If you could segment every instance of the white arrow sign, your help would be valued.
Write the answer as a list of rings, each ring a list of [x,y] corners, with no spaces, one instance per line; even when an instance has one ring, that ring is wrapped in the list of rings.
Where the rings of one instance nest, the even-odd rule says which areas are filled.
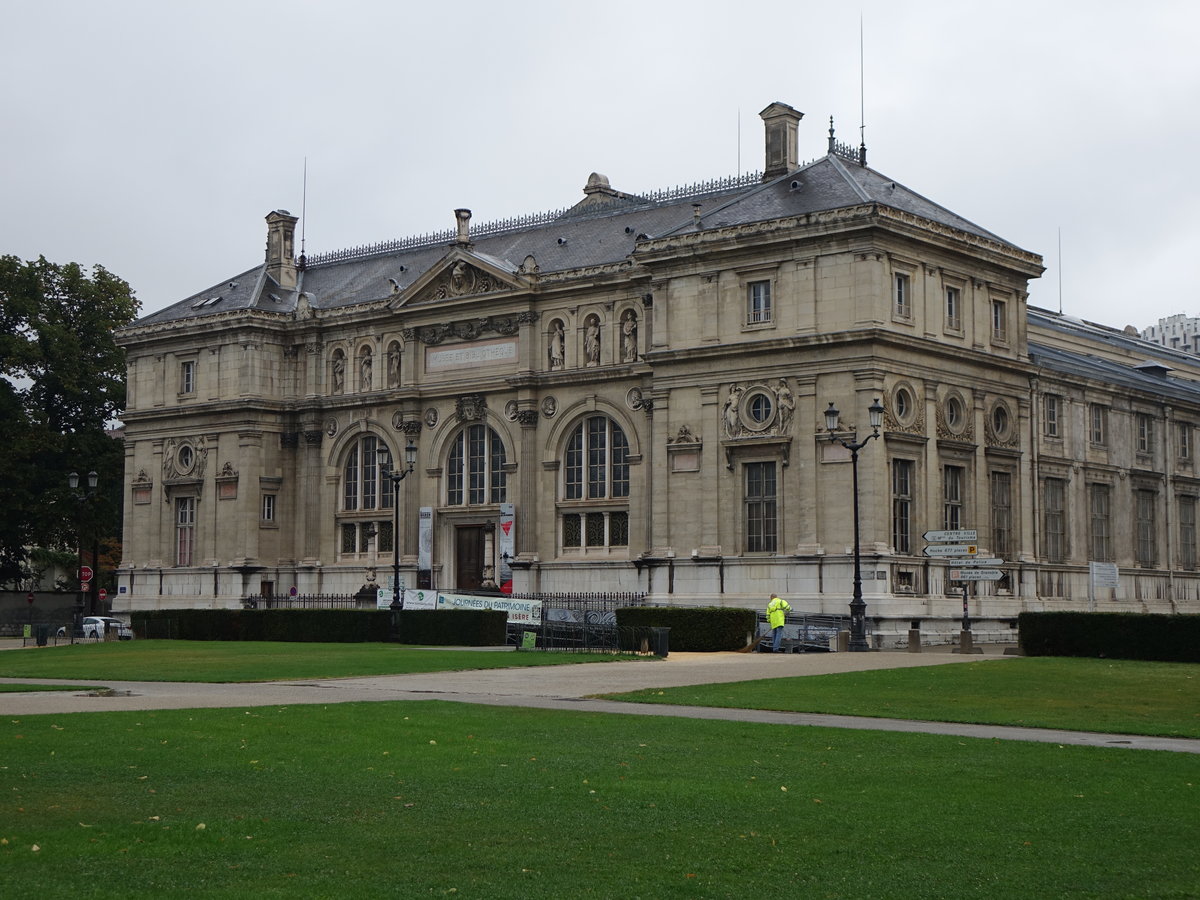
[[[978,556],[973,558],[949,559],[945,561],[949,564],[956,566],[979,566],[996,567],[1005,564],[1005,560],[1001,558],[991,557],[982,557]]]
[[[949,569],[949,579],[955,581],[995,581],[1000,580],[1004,574],[1000,569],[978,568],[974,569],[969,568],[965,569]]]
[[[930,557],[948,557],[971,556],[977,555],[977,546],[972,544],[949,544],[947,545],[940,545],[926,546],[923,551],[925,556]]]
[[[978,538],[976,529],[959,529],[957,530],[930,531],[924,532],[923,539],[927,541],[936,542],[976,542]]]

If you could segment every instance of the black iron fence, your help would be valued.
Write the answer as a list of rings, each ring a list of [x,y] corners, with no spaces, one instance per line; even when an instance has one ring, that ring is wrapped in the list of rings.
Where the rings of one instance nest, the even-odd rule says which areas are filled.
[[[376,608],[376,594],[361,592],[357,594],[309,594],[292,596],[288,595],[250,596],[243,598],[242,605],[244,609],[341,609]]]

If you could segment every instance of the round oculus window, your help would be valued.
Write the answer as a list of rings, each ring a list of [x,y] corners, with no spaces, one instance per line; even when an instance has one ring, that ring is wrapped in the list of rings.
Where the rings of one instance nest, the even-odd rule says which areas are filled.
[[[997,405],[992,412],[992,427],[996,436],[1000,438],[1006,438],[1008,432],[1010,420],[1007,409],[1001,405]]]
[[[188,474],[192,470],[195,460],[195,453],[192,447],[188,445],[183,445],[178,449],[176,457],[178,471],[182,474]]]
[[[948,427],[954,431],[958,431],[963,427],[965,420],[965,413],[962,401],[956,396],[951,396],[946,402],[946,418]]]
[[[754,431],[762,431],[769,427],[774,418],[775,410],[775,405],[771,396],[764,392],[757,391],[747,395],[742,405],[743,422],[748,429]]]
[[[901,387],[897,389],[894,395],[894,407],[896,418],[900,421],[907,421],[912,414],[914,406],[912,396],[906,388]]]

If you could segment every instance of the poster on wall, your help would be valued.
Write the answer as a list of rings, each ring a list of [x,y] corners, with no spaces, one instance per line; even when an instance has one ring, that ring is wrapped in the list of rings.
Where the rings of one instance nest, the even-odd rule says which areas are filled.
[[[428,589],[432,587],[432,554],[433,532],[433,507],[421,507],[419,511],[418,560],[418,588]]]
[[[501,503],[499,519],[499,577],[498,581],[501,592],[505,594],[513,594],[513,582],[512,569],[510,563],[515,554],[515,506],[511,503]]]

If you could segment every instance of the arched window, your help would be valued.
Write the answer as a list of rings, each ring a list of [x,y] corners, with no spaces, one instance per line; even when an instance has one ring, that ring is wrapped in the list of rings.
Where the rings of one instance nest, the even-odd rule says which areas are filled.
[[[384,445],[376,436],[365,435],[351,445],[345,456],[342,471],[342,496],[339,516],[340,554],[365,554],[372,550],[372,541],[377,552],[390,552],[392,540],[392,523],[389,513],[379,519],[379,511],[393,509],[393,485],[379,464],[378,452]]]
[[[628,546],[628,499],[630,494],[629,443],[620,426],[606,416],[596,415],[584,419],[568,436],[563,462],[562,505],[560,510],[562,547],[566,552]]]
[[[447,504],[452,506],[494,504],[506,502],[506,482],[507,474],[504,470],[506,460],[503,443],[495,430],[482,424],[465,426],[450,445],[447,462]]]

